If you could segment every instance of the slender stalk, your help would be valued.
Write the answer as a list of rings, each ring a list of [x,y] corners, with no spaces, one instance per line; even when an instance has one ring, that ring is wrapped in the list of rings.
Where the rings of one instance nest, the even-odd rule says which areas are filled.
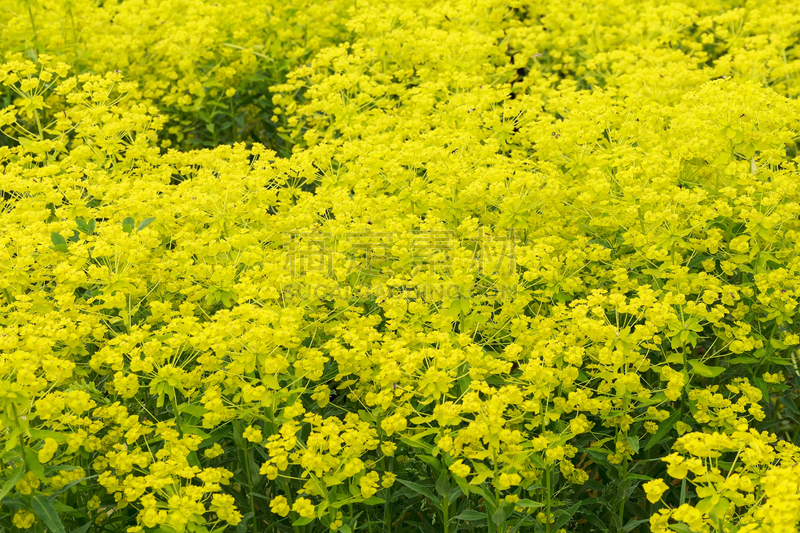
[[[178,433],[181,439],[183,438],[183,431],[182,433],[180,414],[176,398],[176,391],[173,389],[170,395],[170,397],[173,409]]]
[[[31,4],[29,1],[28,6],[28,10],[31,23],[34,34],[34,44],[37,45],[38,43],[38,32],[36,26]]]
[[[34,111],[33,111],[37,126],[39,140],[44,140],[43,129],[40,119],[38,111],[35,108]]]
[[[76,46],[76,54],[77,52],[77,35],[72,7],[69,7],[68,12],[68,14],[70,19],[73,36],[74,45]]]
[[[446,496],[442,498],[443,525],[443,533],[449,533],[449,523],[448,525],[449,517],[449,502]]]
[[[247,477],[248,491],[248,497],[250,504],[250,509],[253,514],[252,524],[253,528],[253,533],[258,533],[257,523],[254,500],[254,490],[253,488],[249,457],[250,445],[246,446],[244,451],[245,471]]]
[[[549,533],[551,532],[551,518],[552,499],[551,495],[552,489],[552,479],[551,475],[550,466],[545,469],[546,485],[546,532]]]
[[[23,455],[23,461],[25,456],[24,457],[25,445],[21,431],[18,436],[20,450]],[[12,413],[14,420],[18,421],[19,417],[16,410],[16,406],[12,403],[10,405],[10,409]]]
[[[620,526],[620,532],[623,533],[624,519],[623,521],[624,516],[625,498],[620,498],[618,513],[619,520]],[[622,477],[623,481],[626,476],[627,478],[627,458],[623,462],[624,466],[623,468],[624,476]]]

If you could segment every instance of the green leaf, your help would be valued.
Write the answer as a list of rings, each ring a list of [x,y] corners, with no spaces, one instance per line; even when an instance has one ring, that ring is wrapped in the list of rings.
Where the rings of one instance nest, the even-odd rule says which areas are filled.
[[[472,510],[466,510],[451,519],[452,520],[475,521],[479,521],[486,520],[487,516],[486,513],[484,513]]]
[[[503,524],[505,521],[507,516],[506,511],[505,505],[500,505],[495,512],[492,517],[492,521],[497,525]]]
[[[721,152],[714,160],[712,163],[712,166],[719,166],[726,165],[731,159],[731,154],[728,152]]]
[[[374,496],[371,497],[363,500],[363,503],[367,505],[377,505],[385,503],[385,500],[381,498]]]
[[[690,360],[689,362],[692,368],[693,373],[703,377],[712,378],[716,377],[724,372],[725,368],[721,367],[712,367],[704,364],[699,361],[695,360]]]
[[[639,436],[635,435],[630,435],[627,437],[627,441],[634,453],[638,453],[640,448]]]
[[[86,533],[93,524],[94,523],[90,520],[84,525],[78,528],[74,529],[71,533]]]
[[[655,434],[652,435],[645,446],[644,451],[648,450],[660,443],[677,422],[681,415],[680,411],[675,411],[671,416],[659,424],[659,427]]]
[[[28,448],[25,448],[24,453],[24,459],[29,471],[35,474],[42,482],[46,482],[44,468],[41,464],[38,458],[38,453],[32,449]]]
[[[427,455],[419,455],[418,458],[430,466],[434,471],[438,476],[442,470],[442,466],[439,460],[435,457]]]
[[[194,417],[199,418],[203,416],[207,411],[203,406],[185,403],[178,406],[178,409],[181,414],[186,413]]]
[[[59,495],[76,485],[87,480],[99,477],[99,474],[94,474],[96,475],[89,476],[73,481],[62,487],[57,491],[48,497],[49,501],[54,502]]]
[[[430,454],[433,452],[434,446],[424,441],[418,440],[414,440],[421,435],[415,435],[414,439],[406,437],[400,437],[401,442],[408,446],[422,450],[428,454]],[[433,433],[438,432],[438,429],[433,429]],[[427,433],[427,429],[426,431],[422,433]]]
[[[66,239],[59,233],[53,232],[51,235],[51,241],[53,244],[53,249],[59,252],[66,252],[68,251]]]
[[[145,219],[138,225],[137,232],[142,230],[151,224],[155,219],[155,217],[150,217]]]
[[[88,235],[93,235],[96,225],[95,219],[92,219],[88,222],[81,218],[76,218],[75,221],[79,231]]]
[[[632,520],[634,519],[631,520],[623,527],[623,531],[626,532],[631,530],[645,523],[647,523],[651,520],[648,518],[644,518],[646,519]]]
[[[131,217],[127,217],[122,221],[123,231],[127,233],[131,233],[132,232],[135,225],[135,220]]]
[[[244,428],[240,421],[235,421],[232,423],[233,429],[233,436],[235,445],[240,449],[245,449],[247,446],[243,438]]]
[[[527,499],[521,499],[514,504],[519,507],[528,508],[537,508],[544,507],[544,504],[542,503]]]
[[[309,518],[305,517],[301,517],[293,522],[291,526],[301,526],[306,525],[314,521],[316,519],[313,517]]]
[[[435,489],[438,494],[443,497],[447,496],[450,492],[451,488],[449,481],[449,472],[443,468],[435,484]]]
[[[52,533],[66,533],[65,529],[50,501],[45,497],[41,495],[37,495],[32,498],[31,506],[36,515],[37,515]]]
[[[245,533],[247,530],[249,521],[253,518],[254,514],[252,511],[244,515],[237,526],[236,533]]]
[[[13,472],[9,478],[5,482],[0,490],[0,501],[11,491],[17,482],[21,479],[24,474],[25,470],[24,465],[19,465]]]
[[[726,360],[730,364],[750,364],[758,362],[758,359],[750,356],[739,356]]]
[[[438,498],[428,489],[423,486],[413,482],[400,479],[396,479],[401,483],[418,495],[420,495],[429,498],[435,505],[440,506],[440,502]]]
[[[556,531],[562,527],[569,522],[569,521],[581,506],[583,502],[578,502],[568,509],[566,510],[560,510],[556,512],[556,521],[551,529]]]
[[[47,438],[51,438],[55,440],[59,443],[64,443],[66,440],[66,436],[62,433],[54,431],[46,430],[35,429],[31,429],[30,434],[31,438],[42,440]]]

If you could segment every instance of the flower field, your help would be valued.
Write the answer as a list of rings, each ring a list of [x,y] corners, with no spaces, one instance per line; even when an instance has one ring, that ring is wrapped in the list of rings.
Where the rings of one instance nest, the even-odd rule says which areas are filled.
[[[794,533],[800,524],[800,3],[783,0],[261,0],[3,0],[0,14],[0,533],[467,533]]]

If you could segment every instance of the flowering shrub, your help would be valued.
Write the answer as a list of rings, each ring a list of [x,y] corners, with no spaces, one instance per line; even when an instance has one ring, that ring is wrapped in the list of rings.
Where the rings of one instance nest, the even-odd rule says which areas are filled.
[[[12,0],[0,16],[0,244],[0,529],[53,533],[372,532],[791,532],[800,524],[800,421],[797,356],[800,285],[800,144],[800,9],[790,2],[626,2],[346,0],[324,2]]]

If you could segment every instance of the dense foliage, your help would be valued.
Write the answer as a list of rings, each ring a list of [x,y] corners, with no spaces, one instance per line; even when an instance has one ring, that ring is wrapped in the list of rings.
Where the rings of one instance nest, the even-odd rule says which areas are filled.
[[[539,0],[5,0],[0,16],[0,461],[0,531],[145,533],[276,532],[566,532],[791,533],[800,524],[800,327],[800,168],[800,3],[783,0],[611,0],[595,2]]]

